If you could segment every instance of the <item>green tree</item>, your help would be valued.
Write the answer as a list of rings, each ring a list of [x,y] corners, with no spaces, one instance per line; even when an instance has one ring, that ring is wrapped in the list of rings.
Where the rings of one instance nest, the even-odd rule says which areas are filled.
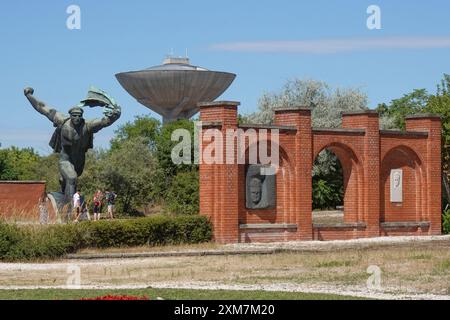
[[[35,180],[36,178],[34,172],[40,157],[34,150],[33,148],[25,148],[21,149],[16,147],[12,147],[0,150],[0,180]]]
[[[96,189],[115,191],[119,197],[116,200],[118,212],[129,213],[133,213],[136,209],[146,205],[153,200],[153,193],[154,177],[156,166],[155,159],[152,153],[148,147],[147,141],[140,137],[138,137],[121,142],[114,150],[109,152],[99,151],[90,155],[87,162],[88,164],[84,174],[80,177],[79,186],[84,193],[92,195]]]
[[[341,200],[340,195],[336,191],[339,187],[333,182],[327,180],[319,179],[313,179],[313,209],[325,209],[334,208],[335,205],[339,204]]]
[[[10,164],[8,160],[8,154],[7,150],[0,150],[0,180],[14,180],[17,176]]]
[[[339,205],[343,205],[344,190],[343,183],[343,170],[339,160],[330,150],[324,150],[325,156],[318,156],[313,165],[313,175],[312,179],[313,197],[313,209],[332,209]]]
[[[194,145],[193,141],[194,133],[194,122],[186,119],[168,123],[162,126],[160,134],[156,140],[156,156],[158,160],[158,163],[163,173],[166,178],[164,182],[166,185],[170,184],[172,178],[179,172],[187,172],[193,170],[197,170],[199,166],[192,164],[175,164],[172,159],[171,154],[174,147],[180,141],[172,141],[172,135],[175,130],[179,129],[183,129],[189,132],[191,139],[191,161],[193,164],[194,150]]]
[[[429,99],[429,95],[425,89],[415,89],[412,93],[406,94],[401,98],[392,100],[390,104],[388,105],[384,103],[378,105],[376,110],[379,112],[382,117],[386,116],[392,120],[391,128],[396,128],[405,129],[405,117],[409,115],[420,113],[424,112],[427,106]]]
[[[263,94],[260,98],[258,104],[258,111],[242,118],[243,123],[271,124],[274,120],[274,109],[280,107],[287,107],[304,106],[312,109],[312,121],[314,127],[338,128],[341,123],[341,114],[344,112],[367,110],[367,95],[357,88],[333,88],[324,82],[309,79],[305,80],[299,79],[294,79],[286,82],[280,92],[268,92]]]
[[[120,127],[115,131],[115,136],[113,140],[112,138],[111,145],[112,150],[119,147],[120,143],[127,140],[136,138],[140,138],[144,139],[144,142],[149,146],[151,150],[154,150],[157,137],[160,135],[161,125],[158,120],[147,115],[142,116],[136,116],[134,122],[128,122]]]
[[[431,95],[428,100],[427,105],[424,111],[441,115],[442,122],[442,166],[444,181],[444,186],[443,190],[445,197],[445,204],[450,203],[450,190],[449,186],[450,178],[450,75],[444,74],[441,84],[437,86],[437,91],[435,95]]]
[[[132,122],[127,123],[116,131],[116,135],[111,144],[111,149],[109,157],[114,157],[117,152],[128,142],[137,139],[141,139],[146,152],[150,152],[154,159],[153,172],[148,184],[151,188],[147,188],[151,199],[156,202],[167,203],[166,199],[170,188],[172,197],[170,202],[173,206],[178,198],[174,196],[176,191],[183,195],[187,192],[182,187],[188,188],[190,186],[179,184],[176,189],[172,188],[172,181],[178,174],[183,172],[198,171],[198,166],[189,164],[174,164],[171,157],[173,147],[179,143],[179,141],[172,141],[172,134],[177,129],[185,129],[189,131],[191,139],[193,139],[194,131],[194,122],[189,120],[181,120],[161,125],[161,123],[155,119],[148,116],[139,116]],[[191,155],[193,160],[194,148],[193,140],[191,140]],[[198,200],[198,187],[194,192],[193,198]]]
[[[199,211],[199,178],[197,170],[186,172],[179,172],[173,179],[169,189],[168,190],[165,202],[165,207],[169,212],[177,214],[197,214]]]
[[[175,130],[179,129],[183,129],[188,131],[191,138],[191,159],[193,163],[194,151],[194,122],[186,119],[164,124],[161,129],[161,133],[156,140],[156,156],[159,170],[157,171],[155,181],[155,193],[164,204],[170,206],[169,211],[175,212],[179,212],[177,208],[184,206],[191,208],[198,207],[199,192],[198,187],[193,189],[190,185],[181,183],[179,180],[174,182],[174,178],[182,179],[187,177],[178,174],[185,173],[195,172],[197,181],[193,182],[198,186],[198,166],[194,164],[175,164],[172,159],[172,150],[180,141],[172,141],[172,135]],[[194,202],[189,203],[189,199],[184,196],[190,193]],[[192,178],[192,174],[187,176]],[[172,185],[176,182],[176,186]],[[193,210],[188,209],[189,212]]]
[[[58,169],[59,154],[54,153],[47,156],[40,157],[34,169],[33,174],[36,180],[46,181],[46,186],[48,192],[53,191],[60,190],[59,177],[59,167]]]

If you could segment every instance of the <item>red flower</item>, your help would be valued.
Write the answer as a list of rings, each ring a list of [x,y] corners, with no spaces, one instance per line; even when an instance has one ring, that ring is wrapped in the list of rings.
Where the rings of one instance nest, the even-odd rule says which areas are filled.
[[[80,300],[151,300],[146,296],[140,297],[134,296],[120,295],[122,296],[107,295],[105,296],[101,296],[93,298],[83,298]]]

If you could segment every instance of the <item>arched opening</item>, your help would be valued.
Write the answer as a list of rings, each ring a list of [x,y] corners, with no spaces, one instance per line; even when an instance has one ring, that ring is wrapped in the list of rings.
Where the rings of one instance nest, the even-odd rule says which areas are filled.
[[[363,221],[362,192],[362,171],[360,162],[352,150],[346,146],[341,144],[332,144],[323,148],[316,156],[313,163],[312,182],[313,190],[312,194],[313,210],[313,223],[321,223],[332,224]]]
[[[272,148],[277,148],[279,156],[278,162],[278,167],[275,176],[275,188],[274,192],[275,198],[275,206],[268,208],[250,208],[246,205],[248,199],[246,198],[247,190],[246,179],[249,166],[256,163],[251,163],[249,155],[250,146],[246,146],[245,155],[245,164],[240,164],[238,168],[239,172],[239,186],[240,190],[239,209],[239,224],[266,223],[294,223],[296,214],[293,206],[295,194],[292,191],[295,185],[292,166],[290,162],[289,156],[285,149],[281,146],[268,140],[266,145],[268,149],[268,153],[272,154]],[[258,153],[257,164],[261,164],[261,160]],[[259,147],[261,141],[258,141],[258,149]]]
[[[418,155],[411,148],[404,146],[399,146],[390,150],[385,156],[382,161],[380,177],[381,181],[380,204],[380,222],[396,222],[419,221],[426,220],[425,213],[426,213],[425,200],[426,194],[425,171],[423,168],[422,162]],[[391,193],[391,185],[395,184],[391,176],[393,170],[401,172],[401,183],[400,198],[394,199]]]

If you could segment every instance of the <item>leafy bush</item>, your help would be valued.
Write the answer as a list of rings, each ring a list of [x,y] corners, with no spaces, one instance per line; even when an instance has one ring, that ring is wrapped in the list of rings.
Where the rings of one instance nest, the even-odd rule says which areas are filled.
[[[342,203],[342,193],[340,186],[331,182],[326,181],[322,179],[313,179],[313,209],[327,209],[334,208],[338,205]]]
[[[198,243],[211,240],[212,230],[209,221],[204,216],[170,216],[160,215],[151,217],[135,219],[89,222],[67,225],[21,227],[0,223],[0,260],[28,260],[59,257],[86,247],[96,247],[100,248],[136,246],[143,245],[158,245],[188,243]]]
[[[192,171],[188,172],[180,172],[173,178],[172,183],[167,193],[165,206],[171,213],[180,214],[197,214],[199,211],[199,178],[198,171]]]
[[[333,209],[338,205],[342,205],[343,203],[344,192],[343,183],[343,170],[340,162],[336,155],[326,148],[317,156],[314,162],[313,167],[312,187],[313,209]]]
[[[442,230],[444,234],[450,234],[450,208],[443,212],[442,219]]]
[[[21,238],[20,231],[16,226],[7,224],[3,222],[0,222],[0,257],[6,256],[5,255],[9,252],[10,252],[13,247],[17,245],[19,242]]]

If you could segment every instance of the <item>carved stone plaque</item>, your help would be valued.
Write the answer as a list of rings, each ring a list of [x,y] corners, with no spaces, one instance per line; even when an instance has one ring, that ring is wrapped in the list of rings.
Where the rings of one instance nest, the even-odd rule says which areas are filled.
[[[402,196],[403,174],[403,173],[402,169],[393,169],[391,170],[390,179],[390,201],[394,203],[400,203],[403,201]]]
[[[249,165],[247,169],[246,178],[246,208],[251,209],[270,209],[275,208],[276,204],[276,190],[275,183],[276,175],[263,175],[264,170],[262,171],[260,170],[266,168],[262,165]]]

